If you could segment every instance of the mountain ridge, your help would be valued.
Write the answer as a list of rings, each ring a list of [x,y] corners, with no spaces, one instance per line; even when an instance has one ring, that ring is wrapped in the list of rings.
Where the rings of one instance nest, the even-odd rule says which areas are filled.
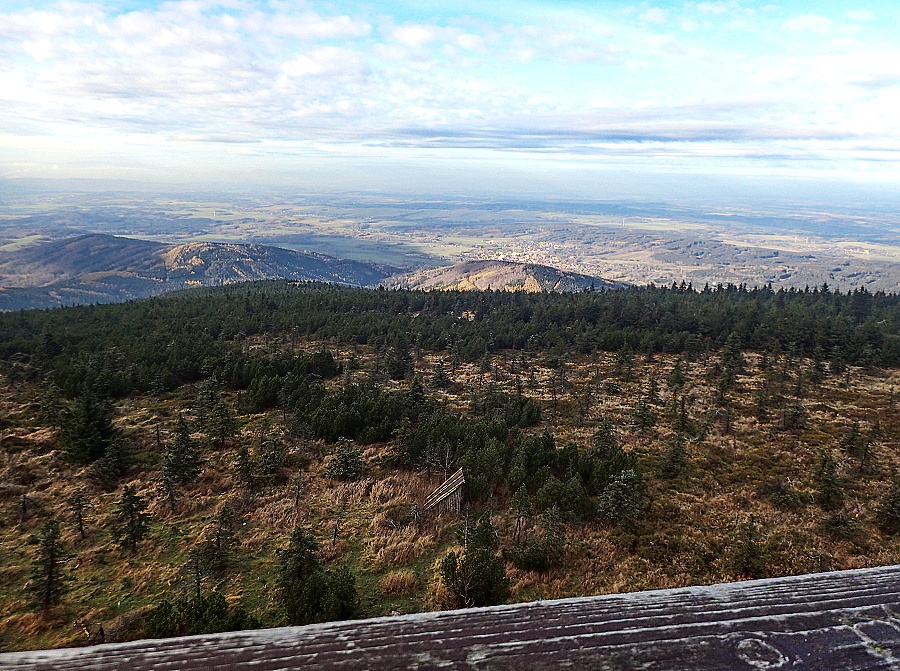
[[[262,244],[197,241],[174,244],[96,233],[89,233],[71,238],[41,243],[10,252],[0,252],[0,311],[53,307],[90,303],[112,303],[148,297],[187,288],[268,279],[326,282],[363,287],[385,286],[394,289],[541,291],[561,292],[625,288],[624,284],[538,264],[493,260],[471,261],[408,273],[390,265],[337,258],[310,251],[298,251]]]
[[[0,309],[4,311],[89,303],[110,303],[151,296],[191,287],[219,285],[251,280],[278,279],[321,281],[358,286],[373,286],[400,270],[388,265],[341,259],[307,251],[297,251],[264,245],[208,242],[172,244],[92,233],[66,239],[43,243],[0,255]]]

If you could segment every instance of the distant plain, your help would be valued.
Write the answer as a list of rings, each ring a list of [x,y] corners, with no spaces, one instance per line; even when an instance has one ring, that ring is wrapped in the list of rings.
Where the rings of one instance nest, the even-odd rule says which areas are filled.
[[[17,194],[0,200],[0,251],[12,251],[37,242],[60,239],[92,231],[174,243],[194,241],[252,242],[413,269],[477,259],[499,259],[543,264],[622,282],[665,284],[687,282],[697,287],[725,283],[805,288],[826,283],[837,289],[900,290],[900,213],[874,204],[843,205],[826,210],[809,204],[771,206],[746,204],[731,206],[633,201],[555,201],[410,197],[360,194],[283,196],[155,195],[124,193]]]

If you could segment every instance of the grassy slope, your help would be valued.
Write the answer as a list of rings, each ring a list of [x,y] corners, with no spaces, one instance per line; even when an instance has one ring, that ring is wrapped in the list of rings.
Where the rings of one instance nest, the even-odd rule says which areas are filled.
[[[584,448],[601,417],[611,418],[625,447],[638,453],[648,481],[651,505],[636,535],[598,520],[567,527],[568,543],[562,565],[541,575],[509,567],[515,601],[708,583],[738,578],[731,566],[738,526],[752,515],[759,521],[770,573],[776,575],[900,562],[900,541],[880,534],[872,521],[874,509],[900,465],[897,440],[900,424],[893,404],[900,371],[851,371],[850,384],[831,378],[808,389],[802,402],[811,415],[808,429],[779,431],[776,408],[769,423],[757,421],[752,396],[762,379],[753,355],[734,395],[733,432],[725,435],[722,421],[713,419],[706,438],[688,443],[689,462],[680,476],[666,480],[658,471],[671,434],[665,412],[670,393],[664,381],[675,360],[662,357],[637,363],[631,381],[619,381],[620,393],[605,393],[603,381],[616,379],[614,357],[605,353],[569,360],[563,382],[544,358],[509,352],[494,355],[489,373],[481,374],[476,366],[461,366],[451,374],[454,383],[449,392],[434,392],[463,413],[473,392],[490,383],[513,391],[518,377],[525,393],[541,398],[545,419],[534,431],[552,430],[560,447],[572,440]],[[75,620],[103,621],[109,640],[140,636],[141,617],[153,603],[182,589],[181,566],[223,503],[230,499],[240,511],[238,567],[233,578],[218,585],[232,601],[240,600],[267,625],[277,624],[272,589],[274,550],[284,546],[295,523],[310,528],[322,542],[321,557],[330,564],[349,563],[357,575],[366,615],[439,608],[442,590],[435,580],[435,565],[456,540],[452,529],[458,521],[447,515],[428,518],[420,526],[392,527],[384,512],[396,503],[419,503],[442,476],[389,470],[377,465],[388,444],[364,448],[372,468],[370,476],[353,484],[325,479],[323,466],[332,446],[287,437],[293,457],[280,482],[246,501],[233,488],[234,449],[205,451],[207,466],[175,513],[167,511],[155,491],[159,456],[155,448],[155,428],[159,423],[165,437],[179,411],[191,416],[196,391],[187,386],[162,397],[138,396],[118,405],[118,421],[137,446],[137,459],[149,468],[134,484],[150,501],[154,519],[151,535],[132,556],[111,545],[108,528],[113,503],[120,494],[87,487],[93,506],[87,539],[79,539],[68,522],[65,500],[85,482],[85,471],[59,459],[57,433],[41,419],[41,389],[3,383],[0,404],[0,643],[8,649],[51,647],[84,642]],[[27,539],[39,529],[43,515],[31,511],[22,521],[19,504],[24,493],[68,524],[63,536],[77,557],[68,565],[75,580],[63,605],[45,614],[28,610],[23,589],[34,547]],[[843,524],[828,530],[822,524],[829,515],[811,501],[820,448],[837,457],[847,491]],[[871,471],[859,475],[857,462],[837,449],[837,440],[856,419],[866,432],[878,418],[884,436],[874,445]],[[694,420],[706,421],[716,386],[707,378],[715,357],[686,364],[688,409]],[[658,378],[662,398],[655,429],[641,434],[630,425],[632,409],[652,376]],[[242,438],[252,447],[262,428],[278,432],[284,424],[279,412],[242,417]],[[784,481],[799,495],[796,505],[778,508],[760,492],[761,484]],[[511,540],[514,521],[506,512],[508,493],[500,491],[491,503],[503,545]],[[352,375],[364,375],[372,362],[369,351],[340,352],[340,360],[359,362]],[[416,367],[425,377],[440,357],[427,353]],[[577,399],[590,395],[588,411],[579,417]],[[336,517],[342,518],[333,543]]]

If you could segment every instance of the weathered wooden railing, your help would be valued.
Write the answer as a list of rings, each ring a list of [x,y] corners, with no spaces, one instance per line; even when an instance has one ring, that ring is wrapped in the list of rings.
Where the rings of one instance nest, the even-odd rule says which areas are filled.
[[[810,671],[900,669],[900,566],[893,566],[696,587],[518,604],[488,608],[429,613],[295,627],[0,655],[0,667],[6,671],[147,671],[236,670],[270,671],[292,669],[350,670],[367,669],[471,669],[523,671],[567,668],[599,670],[650,669],[689,669],[693,671],[770,669]]]

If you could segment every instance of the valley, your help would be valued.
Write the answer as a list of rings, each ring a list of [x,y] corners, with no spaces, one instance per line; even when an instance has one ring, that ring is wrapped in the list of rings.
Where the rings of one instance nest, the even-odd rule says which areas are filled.
[[[469,260],[502,260],[540,264],[623,283],[691,283],[698,287],[726,283],[802,288],[826,283],[843,291],[863,286],[871,290],[898,291],[900,280],[900,214],[864,203],[823,211],[810,205],[709,207],[633,201],[596,202],[415,199],[360,194],[287,196],[155,196],[121,193],[7,196],[0,205],[0,250],[12,250],[42,240],[56,240],[88,232],[124,235],[172,244],[200,241],[261,244],[413,270]]]

